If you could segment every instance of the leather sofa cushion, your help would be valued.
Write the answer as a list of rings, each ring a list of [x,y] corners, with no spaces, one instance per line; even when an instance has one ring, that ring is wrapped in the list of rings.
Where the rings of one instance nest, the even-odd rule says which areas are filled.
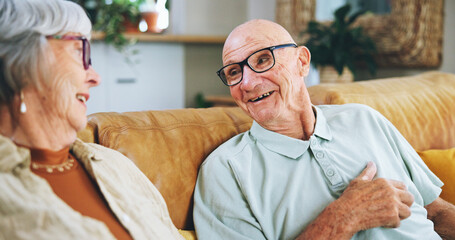
[[[149,111],[118,113],[96,113],[89,116],[88,125],[84,130],[78,133],[78,137],[87,142],[95,142],[112,149],[119,151],[132,160],[139,168],[154,184],[163,196],[167,204],[171,218],[178,229],[194,230],[192,219],[192,196],[200,164],[215,148],[230,138],[249,129],[253,121],[239,108],[210,108],[208,109],[184,109],[160,111]]]
[[[429,72],[415,76],[366,81],[343,84],[322,84],[313,86],[309,88],[310,96],[314,105],[326,104],[362,103],[370,106],[377,110],[392,122],[392,123],[410,143],[417,150],[440,149],[447,149],[455,146],[455,75],[437,72]]]

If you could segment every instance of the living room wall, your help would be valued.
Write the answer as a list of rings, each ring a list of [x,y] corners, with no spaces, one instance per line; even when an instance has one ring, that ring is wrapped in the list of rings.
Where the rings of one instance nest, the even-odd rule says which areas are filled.
[[[443,61],[441,66],[439,70],[445,72],[455,73],[455,28],[454,29],[455,21],[455,1],[450,0],[446,0],[444,8],[445,9],[444,28],[443,56]]]
[[[224,87],[214,72],[222,65],[221,58],[222,44],[216,45],[207,45],[193,44],[185,48],[185,85],[185,106],[190,107],[195,107],[194,98],[198,92],[207,95],[229,95],[229,89]],[[444,9],[445,13],[444,22],[443,53],[441,66],[437,68],[379,68],[375,77],[370,76],[366,70],[358,70],[357,80],[364,80],[376,78],[382,78],[413,75],[432,70],[455,73],[455,40],[455,30],[453,26],[455,23],[455,1],[450,0],[446,0],[444,4]],[[248,10],[241,12],[247,16],[238,16],[235,20],[229,19],[232,24],[236,21],[240,24],[248,19],[263,18],[271,20],[275,20],[275,0],[268,0],[264,1],[256,0],[250,0],[244,5]],[[210,28],[198,29],[204,33],[210,33]],[[224,29],[224,33],[227,35],[231,29]],[[196,0],[200,2],[205,0]],[[212,8],[211,11],[216,11]]]

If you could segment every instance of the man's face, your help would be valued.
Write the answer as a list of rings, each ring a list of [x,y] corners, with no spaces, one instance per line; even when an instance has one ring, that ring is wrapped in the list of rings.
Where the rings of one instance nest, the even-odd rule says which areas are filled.
[[[295,48],[289,47],[274,50],[275,64],[270,70],[262,73],[253,72],[246,64],[243,68],[243,80],[238,84],[230,87],[230,91],[237,104],[258,123],[267,128],[267,126],[279,126],[283,121],[298,118],[304,105],[305,99],[308,95],[303,78],[306,74],[309,63],[309,53],[307,49],[303,47]],[[273,26],[267,26],[259,27],[263,31],[255,31],[256,28],[252,29],[247,26],[233,31],[226,42],[223,53],[223,65],[242,61],[254,52],[260,49],[272,46],[283,44],[292,43],[292,38],[289,39],[286,31],[283,37]]]

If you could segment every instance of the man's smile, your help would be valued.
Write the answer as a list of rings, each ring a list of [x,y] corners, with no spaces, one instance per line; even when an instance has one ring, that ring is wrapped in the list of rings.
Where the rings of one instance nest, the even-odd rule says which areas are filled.
[[[270,92],[265,93],[257,97],[253,98],[247,101],[250,102],[256,102],[264,99],[265,98],[269,97],[273,92],[274,94],[274,91],[270,91]]]

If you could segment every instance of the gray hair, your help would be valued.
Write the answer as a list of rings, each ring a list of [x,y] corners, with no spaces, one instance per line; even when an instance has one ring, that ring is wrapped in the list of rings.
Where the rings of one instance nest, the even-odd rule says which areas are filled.
[[[91,25],[90,21],[85,12],[80,6],[73,2],[61,0],[0,0],[0,106],[7,105],[11,107],[14,97],[25,87],[29,85],[39,88],[41,83],[48,84],[49,68],[49,54],[45,53],[50,49],[45,36],[56,35],[63,35],[70,32],[78,33],[90,39]]]

